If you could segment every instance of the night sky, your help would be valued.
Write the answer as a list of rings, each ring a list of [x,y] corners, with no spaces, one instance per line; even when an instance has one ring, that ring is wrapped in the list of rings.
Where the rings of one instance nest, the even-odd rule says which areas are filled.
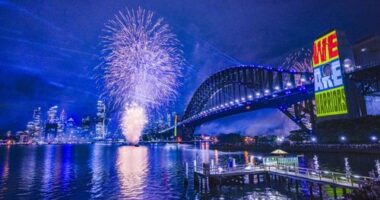
[[[167,108],[182,113],[193,92],[209,75],[228,67],[240,64],[264,64],[278,66],[287,55],[302,47],[310,48],[312,42],[316,37],[333,28],[344,31],[351,43],[367,36],[380,34],[380,1],[283,1],[279,0],[267,1],[237,1],[171,0],[149,1],[138,0],[120,1],[96,1],[92,0],[68,1],[14,1],[0,0],[0,129],[0,133],[10,130],[15,131],[25,129],[27,121],[31,119],[33,108],[41,106],[45,115],[48,108],[55,105],[65,109],[66,113],[78,121],[83,115],[95,113],[96,103],[100,93],[93,78],[93,68],[100,63],[100,38],[104,24],[120,10],[140,7],[154,11],[157,16],[164,18],[182,43],[187,63],[184,80],[179,93],[179,97],[172,108]],[[204,125],[197,131],[203,133],[212,133],[217,129],[224,132],[245,131],[250,135],[271,133],[280,134],[295,127],[283,115],[275,110],[266,109],[219,120]]]

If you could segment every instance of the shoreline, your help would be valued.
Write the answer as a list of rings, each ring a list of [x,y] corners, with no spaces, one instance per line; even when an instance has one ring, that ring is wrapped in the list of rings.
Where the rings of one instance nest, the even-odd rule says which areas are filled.
[[[346,153],[365,154],[369,154],[380,155],[380,144],[307,144],[285,145],[263,144],[250,145],[240,144],[210,144],[209,148],[214,150],[227,151],[255,151],[259,152],[268,153],[276,149],[281,149],[290,153]],[[126,143],[113,142],[115,143],[99,142],[84,142],[82,143],[53,143],[49,144],[45,143],[39,144],[21,144],[23,143],[9,145],[5,144],[0,144],[0,146],[34,146],[57,145],[72,145],[95,144],[114,145],[125,146],[123,145],[134,146]],[[138,144],[143,146],[152,143],[142,142]],[[190,143],[181,143],[173,142],[173,144],[192,144]],[[157,143],[158,144],[166,144],[165,142]]]

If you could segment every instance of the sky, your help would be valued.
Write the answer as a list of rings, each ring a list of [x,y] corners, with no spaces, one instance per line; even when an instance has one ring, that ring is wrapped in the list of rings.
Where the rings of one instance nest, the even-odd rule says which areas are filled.
[[[219,1],[189,0],[168,0],[152,1],[138,0],[118,1],[100,0],[62,1],[57,0],[41,1],[16,1],[0,0],[0,133],[10,130],[15,131],[25,129],[27,121],[32,119],[32,112],[35,107],[41,106],[45,115],[50,106],[57,105],[77,121],[84,115],[94,114],[100,92],[93,77],[94,67],[100,63],[101,48],[100,39],[105,23],[114,17],[117,12],[140,7],[155,12],[157,16],[164,18],[183,45],[184,56],[186,60],[185,75],[179,90],[179,96],[172,107],[166,109],[182,113],[195,90],[209,76],[223,69],[241,64],[262,64],[278,66],[287,55],[302,47],[309,48],[316,37],[333,28],[344,31],[349,41],[353,43],[367,36],[380,34],[380,1],[365,1],[339,0],[335,1],[289,0],[244,1],[236,0]],[[208,133],[218,129],[228,132],[241,131],[254,135],[259,134],[281,133],[295,127],[289,120],[276,110],[265,109],[211,122],[197,128],[200,133]]]

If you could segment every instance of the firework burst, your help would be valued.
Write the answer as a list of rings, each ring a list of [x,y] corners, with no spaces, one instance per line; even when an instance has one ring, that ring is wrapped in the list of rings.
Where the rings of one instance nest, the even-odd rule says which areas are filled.
[[[301,48],[301,49],[295,52],[288,55],[282,65],[285,69],[294,70],[298,72],[312,72],[313,70],[311,64],[311,59],[312,53],[310,49]]]
[[[178,81],[182,74],[183,58],[183,54],[179,47],[181,47],[180,43],[170,29],[168,25],[164,23],[162,18],[155,19],[153,12],[139,8],[136,10],[128,10],[124,13],[120,12],[111,20],[105,25],[105,36],[103,37],[104,69],[103,78],[105,86],[105,91],[113,106],[123,111],[121,123],[124,135],[130,140],[136,134],[140,135],[143,127],[146,122],[146,117],[147,111],[157,108],[172,101],[177,96]],[[139,119],[141,123],[135,122]],[[127,127],[136,125],[136,127]]]

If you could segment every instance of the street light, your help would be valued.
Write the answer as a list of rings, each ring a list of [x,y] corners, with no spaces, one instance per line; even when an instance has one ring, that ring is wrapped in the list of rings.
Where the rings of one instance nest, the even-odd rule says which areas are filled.
[[[344,136],[341,136],[340,139],[340,141],[344,142],[348,139]]]
[[[371,141],[375,142],[379,139],[375,136],[372,136],[370,137]]]
[[[311,141],[314,143],[318,142],[317,141],[316,137],[311,137]]]
[[[256,97],[259,97],[261,95],[258,91],[256,94]]]

